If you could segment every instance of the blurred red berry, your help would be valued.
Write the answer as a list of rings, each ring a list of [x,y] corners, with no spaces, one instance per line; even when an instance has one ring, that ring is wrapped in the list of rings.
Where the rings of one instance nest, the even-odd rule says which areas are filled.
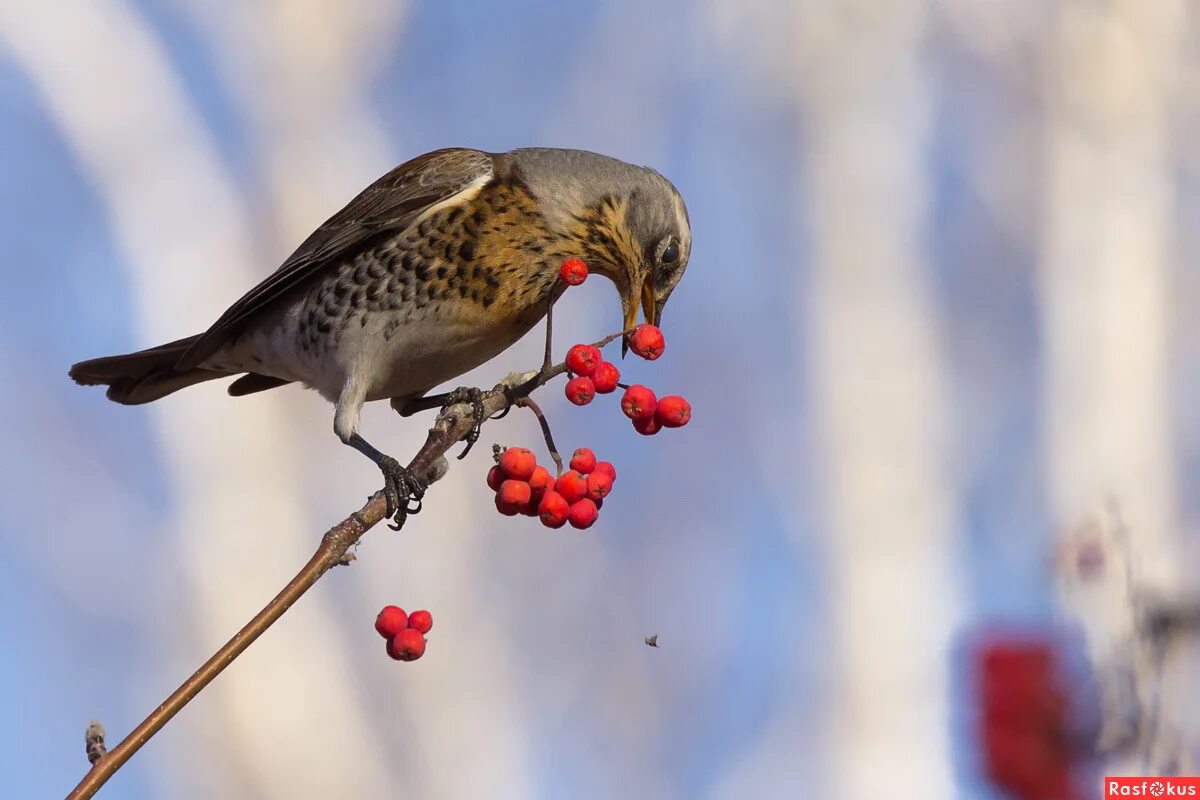
[[[528,481],[531,491],[531,496],[535,504],[540,499],[545,491],[553,487],[555,480],[545,467],[538,465],[535,469]]]
[[[603,473],[607,474],[614,483],[617,475],[614,465],[610,462],[604,461],[598,461],[594,469],[594,472]]]
[[[659,399],[655,413],[658,420],[663,427],[676,428],[686,425],[691,420],[691,406],[682,396],[668,396]]]
[[[533,452],[526,448],[520,447],[510,447],[503,452],[497,465],[507,478],[524,481],[530,478],[536,466],[536,457]]]
[[[565,394],[569,401],[574,404],[580,406],[587,405],[594,399],[595,393],[595,387],[591,378],[584,376],[579,376],[568,381],[565,390]]]
[[[595,522],[598,517],[599,512],[597,506],[591,499],[583,498],[571,504],[568,513],[568,521],[572,527],[579,529],[584,529],[588,528]]]
[[[607,474],[600,472],[594,472],[587,477],[587,496],[594,501],[601,500],[608,495],[612,487],[612,480]]]
[[[498,496],[501,500],[507,504],[515,506],[520,506],[521,504],[528,503],[531,498],[531,488],[529,482],[510,479],[504,481],[501,486]]]
[[[586,475],[594,470],[597,462],[594,452],[590,448],[582,447],[575,450],[569,465],[571,469],[575,470]]]
[[[591,376],[597,393],[604,394],[613,392],[617,387],[620,377],[620,371],[612,362],[601,361],[596,367]]]
[[[1067,689],[1057,671],[1055,643],[1047,637],[1030,636],[989,640],[976,650],[979,740],[983,753],[983,769],[992,782],[1021,800],[1050,800],[1076,797],[1071,775],[1075,752],[1070,743],[1072,737],[1068,712]]]
[[[645,360],[655,360],[661,356],[665,348],[665,340],[659,327],[646,323],[637,326],[629,341],[630,349]]]
[[[588,275],[588,269],[586,265],[582,260],[575,258],[570,258],[563,261],[560,268],[560,278],[566,283],[571,286],[577,286],[583,283],[586,279]]]
[[[492,466],[487,473],[487,485],[494,491],[498,491],[506,476],[498,466]]]
[[[560,528],[566,523],[570,504],[556,491],[550,490],[545,493],[538,507],[538,513],[541,520],[544,525],[551,528]]]
[[[621,405],[623,413],[632,420],[653,418],[657,407],[657,400],[653,391],[644,385],[636,384],[629,387],[625,392],[622,398]]]
[[[413,661],[419,658],[424,654],[426,647],[426,640],[420,631],[412,628],[406,628],[393,637],[388,641],[387,648],[388,655],[395,660],[408,661]]]
[[[518,514],[520,510],[520,506],[516,504],[510,503],[502,499],[500,492],[495,495],[495,505],[498,512],[506,516],[514,516]]]
[[[663,426],[656,416],[652,416],[647,418],[635,419],[632,422],[634,428],[638,433],[648,436],[654,435],[660,431]]]
[[[390,638],[406,628],[408,624],[408,617],[403,609],[393,605],[387,605],[378,614],[375,623],[375,629],[383,637]]]
[[[567,367],[572,373],[582,376],[592,376],[603,359],[600,350],[592,345],[584,344],[576,344],[569,349],[566,358]]]
[[[585,476],[575,470],[570,470],[561,474],[556,483],[555,489],[570,505],[585,497],[587,492],[587,485]]]
[[[422,634],[428,634],[432,627],[433,622],[431,613],[427,610],[419,610],[412,612],[409,616],[409,627],[417,631]]]

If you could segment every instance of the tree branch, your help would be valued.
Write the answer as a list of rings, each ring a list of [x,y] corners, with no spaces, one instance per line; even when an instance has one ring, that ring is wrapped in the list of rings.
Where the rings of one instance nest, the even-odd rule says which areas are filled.
[[[331,568],[349,562],[348,552],[365,533],[385,517],[387,504],[380,490],[370,497],[364,506],[344,519],[325,533],[317,550],[299,572],[272,600],[119,743],[106,753],[100,754],[90,770],[68,796],[68,800],[91,798],[138,750],[268,629]],[[407,466],[409,470],[420,476],[440,477],[439,460],[472,429],[474,419],[471,404],[463,401],[441,409],[423,445]],[[524,373],[512,373],[481,397],[485,420],[508,409],[530,393],[567,370],[565,362]],[[600,348],[621,336],[624,332],[611,335],[594,344]],[[89,737],[89,759],[94,752]]]

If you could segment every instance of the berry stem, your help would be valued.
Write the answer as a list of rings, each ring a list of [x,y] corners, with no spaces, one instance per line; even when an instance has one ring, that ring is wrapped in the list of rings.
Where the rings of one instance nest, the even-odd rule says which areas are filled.
[[[526,396],[516,400],[516,405],[528,408],[534,413],[537,418],[550,454],[556,466],[556,478],[563,473],[563,461],[553,440],[552,433],[548,421],[540,407],[531,397]]]
[[[554,302],[554,297],[552,293],[547,300],[546,325],[546,330],[544,356],[541,371],[542,374],[548,374],[552,367],[552,342],[553,338],[552,319],[552,313]]]

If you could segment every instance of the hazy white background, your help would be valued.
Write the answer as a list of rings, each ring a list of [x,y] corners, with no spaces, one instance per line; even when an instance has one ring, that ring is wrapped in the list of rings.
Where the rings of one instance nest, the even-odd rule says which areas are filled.
[[[83,726],[99,717],[115,741],[276,592],[312,550],[321,532],[378,487],[375,468],[333,437],[331,408],[297,387],[234,401],[210,383],[146,408],[121,408],[67,381],[69,363],[198,332],[358,190],[398,162],[436,147],[580,146],[659,168],[688,200],[695,240],[689,272],[666,312],[667,356],[654,364],[627,362],[628,375],[693,400],[694,423],[648,440],[635,436],[610,400],[578,411],[546,391],[560,446],[589,445],[619,465],[618,489],[591,532],[552,531],[495,515],[483,481],[491,442],[534,444],[537,428],[520,413],[486,428],[483,445],[431,492],[426,511],[400,534],[372,531],[352,568],[334,572],[113,779],[104,796],[130,798],[991,797],[972,772],[955,646],[981,620],[1045,621],[1054,613],[1050,561],[1056,533],[1115,495],[1133,529],[1146,579],[1171,591],[1194,584],[1200,500],[1200,13],[1188,0],[871,0],[495,3],[278,0],[0,0],[0,368],[0,468],[0,780],[4,797],[61,797],[84,772]],[[411,666],[388,661],[370,623],[384,603],[431,608],[437,620],[426,657]],[[612,331],[620,317],[613,288],[595,280],[567,295],[557,313],[560,347]],[[399,456],[414,451],[425,427],[380,407],[365,415],[371,440]],[[471,376],[481,384],[538,360],[537,334]]]

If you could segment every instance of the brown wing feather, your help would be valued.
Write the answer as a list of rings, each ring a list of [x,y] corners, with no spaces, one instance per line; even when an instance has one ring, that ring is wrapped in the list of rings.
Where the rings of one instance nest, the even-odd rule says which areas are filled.
[[[428,208],[448,198],[493,169],[492,155],[480,151],[452,148],[430,152],[399,165],[368,187],[306,239],[278,269],[232,305],[205,333],[201,334],[180,359],[178,367],[184,369],[196,366],[218,350],[254,315],[283,295],[316,277],[326,269],[349,258],[384,235],[392,235],[405,229]]]

